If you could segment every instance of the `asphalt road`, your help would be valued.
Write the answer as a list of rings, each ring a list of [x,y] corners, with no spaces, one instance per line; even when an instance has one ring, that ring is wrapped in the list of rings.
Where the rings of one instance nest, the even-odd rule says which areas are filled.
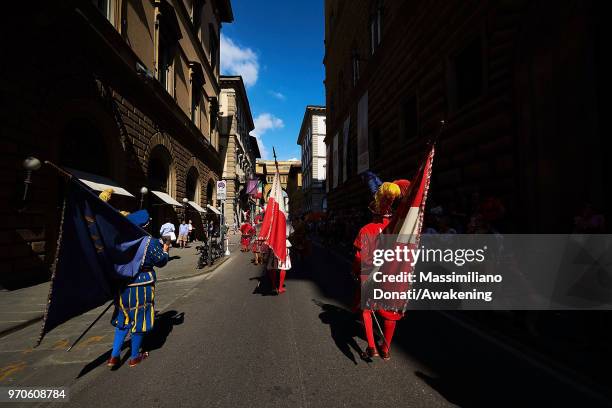
[[[287,293],[279,296],[267,296],[258,292],[260,269],[250,264],[250,255],[238,253],[213,273],[198,280],[183,281],[179,289],[170,285],[160,286],[159,293],[176,291],[177,298],[164,306],[155,332],[147,339],[151,357],[133,369],[125,364],[113,372],[104,367],[105,352],[101,347],[63,368],[60,359],[66,352],[50,350],[46,360],[52,359],[55,364],[39,365],[36,374],[16,380],[15,384],[64,385],[70,386],[71,402],[39,405],[94,407],[355,407],[538,406],[594,406],[601,403],[572,384],[563,381],[435,312],[416,312],[402,321],[392,348],[392,359],[388,363],[379,359],[369,362],[360,360],[354,349],[366,347],[361,328],[341,306],[351,296],[346,277],[341,271],[348,266],[324,250],[320,250],[305,262],[296,262],[286,282]]]

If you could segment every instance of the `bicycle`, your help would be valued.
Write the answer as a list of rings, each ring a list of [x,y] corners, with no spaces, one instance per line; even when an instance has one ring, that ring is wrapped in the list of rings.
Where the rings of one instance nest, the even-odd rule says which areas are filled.
[[[217,259],[222,257],[224,253],[224,252],[219,239],[218,240],[218,236],[214,236],[211,240],[211,251],[213,259]]]
[[[202,269],[206,265],[213,265],[214,259],[213,249],[208,240],[204,240],[204,245],[196,246],[196,250],[199,255],[197,263],[197,268]]]

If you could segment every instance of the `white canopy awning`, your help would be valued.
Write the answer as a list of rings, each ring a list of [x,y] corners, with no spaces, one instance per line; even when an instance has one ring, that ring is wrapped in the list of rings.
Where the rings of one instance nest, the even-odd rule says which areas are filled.
[[[207,203],[207,208],[208,208],[214,212],[219,215],[221,215],[221,211],[220,211],[215,207],[208,204]]]
[[[201,213],[205,213],[206,211],[205,209],[200,206],[196,203],[192,201],[187,202],[197,211]]]
[[[158,191],[151,191],[154,195],[161,199],[164,203],[175,206],[182,206],[182,204],[177,201],[169,195],[167,193]]]
[[[135,197],[133,195],[123,188],[119,186],[116,182],[105,177],[83,171],[66,168],[66,170],[90,188],[95,191],[103,191],[107,189],[112,188],[115,194],[124,196]]]

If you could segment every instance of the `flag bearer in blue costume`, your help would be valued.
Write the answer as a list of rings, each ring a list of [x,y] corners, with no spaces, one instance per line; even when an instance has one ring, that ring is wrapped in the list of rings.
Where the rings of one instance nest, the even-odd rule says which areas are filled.
[[[157,239],[149,237],[144,259],[138,274],[115,295],[115,309],[111,322],[116,328],[111,358],[106,362],[109,367],[114,367],[119,364],[121,348],[128,333],[131,333],[131,356],[128,362],[129,366],[133,367],[139,364],[149,355],[145,352],[139,352],[145,334],[153,329],[155,316],[154,305],[156,275],[153,267],[164,267],[168,261],[168,244],[163,244]],[[145,210],[141,210],[126,216],[133,223],[143,228],[149,223],[149,213]]]

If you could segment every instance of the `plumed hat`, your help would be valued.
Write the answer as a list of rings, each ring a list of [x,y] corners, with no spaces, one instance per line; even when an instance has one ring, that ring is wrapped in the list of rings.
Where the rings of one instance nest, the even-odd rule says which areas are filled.
[[[148,223],[150,218],[147,210],[143,209],[132,213],[126,216],[126,218],[134,224],[140,227],[144,226]]]
[[[102,201],[107,202],[109,201],[114,191],[112,188],[110,188],[103,190],[99,195],[99,197]]]
[[[369,206],[370,210],[376,214],[383,215],[383,216],[391,214],[391,207],[395,199],[401,195],[401,191],[400,186],[394,183],[388,182],[384,182],[379,188],[376,192],[373,202]]]
[[[360,174],[362,179],[367,185],[372,195],[376,194],[376,193],[382,184],[383,184],[379,177],[376,174],[369,170],[368,170]]]

